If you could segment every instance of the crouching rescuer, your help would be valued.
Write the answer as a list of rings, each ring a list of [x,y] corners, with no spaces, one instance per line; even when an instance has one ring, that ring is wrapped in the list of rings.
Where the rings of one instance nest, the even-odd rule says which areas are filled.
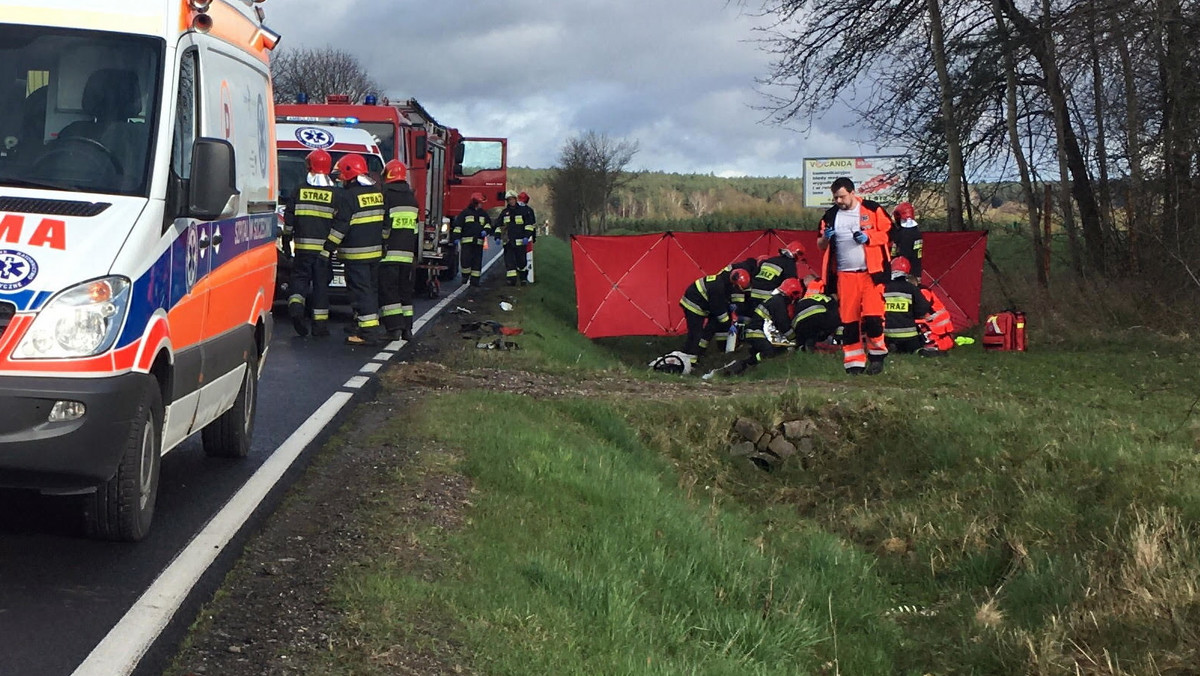
[[[407,166],[399,160],[393,159],[386,164],[384,172],[384,203],[387,213],[384,231],[385,248],[379,271],[379,292],[381,321],[390,340],[411,340],[414,312],[413,299],[416,250],[419,243],[418,226],[418,201],[407,181]]]
[[[792,326],[792,305],[803,296],[803,288],[799,279],[789,278],[784,280],[767,298],[758,305],[748,319],[745,334],[750,353],[746,359],[733,362],[724,367],[724,375],[737,375],[769,358],[774,356],[780,351],[794,346]]]
[[[819,225],[818,246],[824,253],[822,278],[826,281],[825,293],[838,296],[842,327],[844,367],[847,373],[875,375],[882,372],[887,351],[884,335],[884,314],[883,284],[887,281],[887,265],[891,217],[880,204],[857,197],[852,179],[841,177],[834,181],[831,188],[835,205],[824,214]]]
[[[309,153],[306,158],[308,172],[305,184],[300,186],[284,211],[284,234],[292,239],[294,255],[290,286],[292,292],[288,300],[288,311],[297,335],[304,336],[309,333],[306,304],[310,303],[313,323],[311,332],[316,336],[329,336],[328,322],[329,314],[330,255],[325,245],[333,224],[340,192],[331,179],[332,159],[327,151],[319,149]]]
[[[686,374],[691,373],[699,356],[706,351],[713,337],[719,332],[727,331],[733,320],[731,315],[732,297],[735,290],[744,291],[750,286],[750,275],[745,270],[737,269],[703,277],[688,287],[680,301],[684,313],[687,329],[687,339],[683,349],[658,358],[649,364],[653,369]]]
[[[885,336],[889,350],[904,354],[915,353],[924,347],[925,339],[918,326],[918,320],[928,321],[932,313],[932,308],[917,286],[910,281],[908,277],[912,270],[911,262],[906,258],[901,257],[891,260],[891,279],[885,287],[884,294],[886,312],[885,323]]]

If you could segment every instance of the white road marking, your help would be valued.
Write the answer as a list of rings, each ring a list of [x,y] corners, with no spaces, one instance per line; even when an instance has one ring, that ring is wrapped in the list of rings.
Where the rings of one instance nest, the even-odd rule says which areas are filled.
[[[393,352],[384,351],[379,353],[373,357],[373,361],[385,362],[389,360],[393,357],[395,353]]]
[[[379,363],[375,362],[369,362],[360,367],[360,373],[376,373],[381,369],[383,365]]]
[[[165,628],[203,574],[304,449],[352,398],[354,394],[336,391],[290,436],[278,447],[249,479],[175,557],[126,613],[74,671],[72,676],[129,676]],[[461,286],[417,319],[413,327],[414,335],[450,302],[466,291],[467,286]],[[346,387],[359,388],[370,379],[356,375],[346,382]],[[484,273],[501,257],[496,255],[483,266]],[[363,369],[373,365],[376,372],[382,365],[368,362]],[[398,349],[405,341],[396,341],[392,343]]]
[[[343,386],[344,387],[352,389],[358,389],[365,385],[369,380],[368,376],[355,376],[349,379]]]
[[[334,394],[320,407],[282,444],[174,559],[73,673],[77,676],[97,676],[128,675],[163,630],[197,581],[307,445],[353,397],[351,393],[339,392]]]

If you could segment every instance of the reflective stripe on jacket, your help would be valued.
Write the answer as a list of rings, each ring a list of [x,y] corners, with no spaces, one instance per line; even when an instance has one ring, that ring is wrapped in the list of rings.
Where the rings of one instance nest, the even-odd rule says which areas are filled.
[[[698,279],[688,287],[680,301],[681,306],[688,312],[704,317],[710,317],[719,324],[724,325],[730,323],[729,309],[731,284],[728,279],[728,275],[711,275]]]
[[[895,339],[914,338],[920,335],[917,325],[917,319],[926,318],[933,312],[928,302],[915,285],[905,279],[896,279],[887,283],[884,288],[885,314],[885,337]]]
[[[419,207],[414,193],[407,182],[397,182],[384,185],[384,193],[386,216],[384,234],[385,245],[382,263],[413,263],[416,259],[416,253],[419,242],[419,227],[418,223]]]
[[[329,240],[338,246],[338,256],[342,261],[369,262],[382,258],[383,234],[383,224],[385,219],[384,196],[378,186],[367,186],[356,182],[345,188],[334,228],[330,231]]]
[[[303,185],[297,188],[294,197],[284,211],[284,232],[292,236],[293,248],[296,252],[322,252],[336,216],[338,199],[340,198],[339,189],[328,187],[316,187]]]
[[[492,223],[486,211],[477,207],[469,207],[463,211],[455,218],[452,233],[452,239],[459,239],[464,244],[482,244],[491,233],[492,229]]]
[[[889,255],[890,243],[889,233],[892,225],[891,217],[882,206],[872,200],[862,200],[860,206],[860,227],[868,238],[868,243],[864,245],[867,268],[877,283],[886,283],[886,264],[890,259]],[[837,259],[835,242],[824,240],[828,242],[824,250],[821,270],[825,294],[836,294],[836,269]],[[835,224],[838,208],[835,204],[824,214],[818,226],[818,238],[827,226]]]

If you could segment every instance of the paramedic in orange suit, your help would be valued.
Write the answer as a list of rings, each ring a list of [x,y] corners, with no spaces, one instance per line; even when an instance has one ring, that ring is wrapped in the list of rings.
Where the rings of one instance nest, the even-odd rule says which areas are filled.
[[[844,367],[852,375],[881,373],[887,352],[884,336],[884,314],[883,286],[888,276],[890,215],[880,204],[856,196],[854,182],[846,176],[834,181],[831,187],[834,204],[821,219],[818,235],[818,248],[824,252],[822,271],[826,294],[837,294],[842,328]]]

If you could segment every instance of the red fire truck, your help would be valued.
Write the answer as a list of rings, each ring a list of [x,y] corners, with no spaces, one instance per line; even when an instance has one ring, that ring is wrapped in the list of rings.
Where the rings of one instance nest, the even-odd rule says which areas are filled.
[[[277,122],[348,126],[364,129],[376,137],[385,161],[398,157],[408,166],[409,180],[421,206],[420,221],[424,224],[419,266],[426,271],[427,291],[436,295],[440,280],[452,280],[458,273],[457,252],[449,240],[449,225],[453,218],[469,204],[471,193],[480,192],[487,200],[487,206],[503,204],[507,178],[507,139],[501,138],[463,137],[457,129],[439,124],[415,99],[393,102],[368,95],[362,103],[354,103],[344,96],[327,96],[325,103],[278,104],[275,108]]]

